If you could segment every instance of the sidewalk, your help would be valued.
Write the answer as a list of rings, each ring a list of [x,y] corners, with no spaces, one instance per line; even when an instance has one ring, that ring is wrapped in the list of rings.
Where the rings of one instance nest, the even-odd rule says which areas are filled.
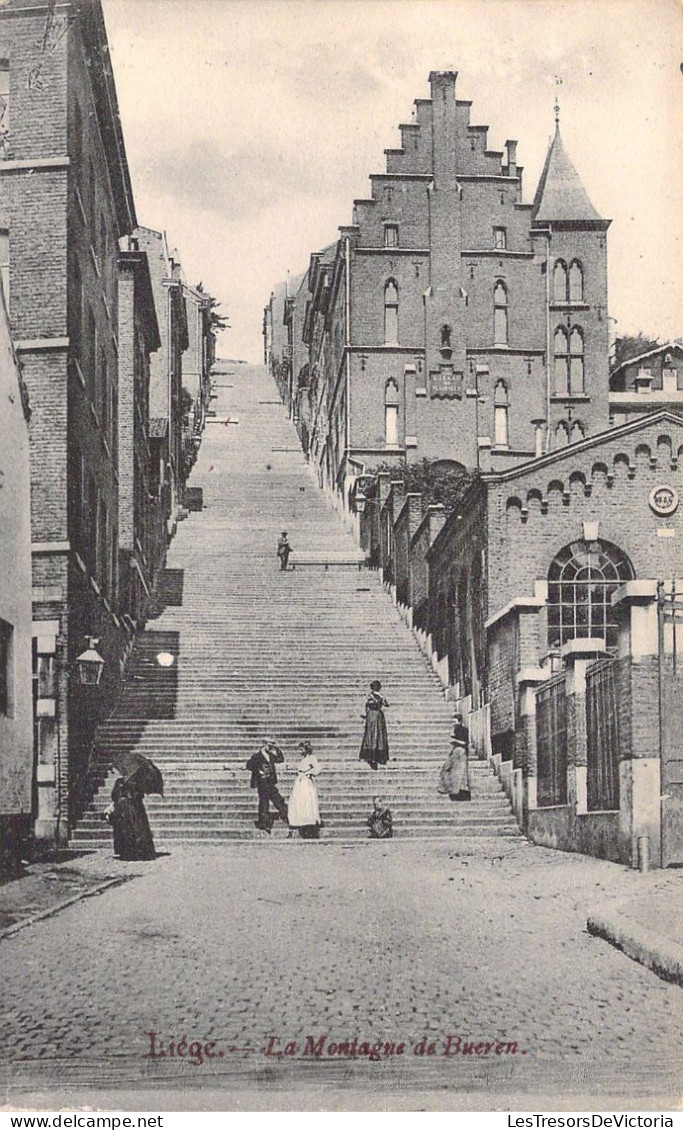
[[[0,880],[0,940],[40,919],[45,918],[82,899],[96,895],[142,873],[145,864],[123,862],[114,858],[109,851],[86,852],[62,851],[58,861],[39,862],[27,864],[18,876]]]
[[[679,871],[657,870],[644,875],[634,874],[634,894],[627,900],[614,900],[592,910],[588,915],[587,926],[589,932],[603,938],[632,958],[647,967],[663,979],[683,986],[683,874]]]

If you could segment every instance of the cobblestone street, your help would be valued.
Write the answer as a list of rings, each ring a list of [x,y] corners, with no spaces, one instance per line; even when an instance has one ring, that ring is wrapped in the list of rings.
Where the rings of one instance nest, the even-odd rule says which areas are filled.
[[[459,1109],[454,1102],[506,1106],[529,1095],[614,1095],[634,1109],[673,1103],[682,993],[584,930],[587,910],[627,898],[650,879],[602,861],[553,852],[521,841],[464,841],[339,845],[300,842],[179,849],[151,864],[127,865],[108,860],[109,873],[134,872],[132,880],[2,940],[3,979],[2,1067],[6,1101],[16,1104],[38,1094],[73,1102],[96,1088],[147,1094],[148,1107],[171,1108],[173,1090],[188,1088],[207,1109],[232,1108],[238,1094],[308,1091],[312,1108],[342,1106],[357,1088],[367,1109],[392,1095],[433,1094],[417,1104]],[[371,1062],[360,1046],[364,1042],[405,1043],[405,1051]],[[330,1045],[358,1038],[356,1059],[329,1053]],[[680,879],[671,873],[656,877],[677,898]],[[305,1052],[308,1038],[325,1037],[320,1058]],[[294,1056],[265,1055],[271,1036],[273,1052],[295,1043]],[[457,1051],[457,1039],[479,1046],[477,1053]],[[154,1050],[168,1053],[150,1058],[150,1032],[156,1033]],[[184,1038],[180,1056],[168,1054]],[[443,1055],[449,1035],[454,1055]]]

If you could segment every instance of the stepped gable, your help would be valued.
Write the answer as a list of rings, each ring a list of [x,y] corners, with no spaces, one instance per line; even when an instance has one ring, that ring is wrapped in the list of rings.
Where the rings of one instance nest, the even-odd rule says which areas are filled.
[[[577,171],[565,149],[558,123],[554,137],[549,147],[545,163],[540,178],[533,205],[533,218],[536,223],[571,222],[599,222],[607,225],[611,221],[604,221],[592,204]]]
[[[209,421],[190,484],[203,492],[204,508],[181,523],[157,592],[157,615],[138,636],[119,707],[98,734],[95,783],[100,786],[92,805],[73,833],[73,845],[111,847],[111,830],[102,817],[113,783],[112,762],[118,751],[134,749],[154,759],[165,776],[165,797],[146,801],[157,845],[271,840],[255,828],[256,802],[244,764],[271,734],[283,746],[288,762],[279,774],[282,793],[288,797],[294,782],[297,742],[310,739],[324,769],[318,783],[325,839],[364,839],[373,796],[379,792],[394,811],[397,837],[519,836],[508,801],[485,761],[472,764],[473,800],[456,805],[437,793],[438,774],[447,751],[453,707],[376,574],[358,566],[358,547],[310,473],[285,410],[264,368],[226,366],[231,382],[217,386],[217,417]],[[392,761],[375,773],[357,759],[363,727],[361,716],[369,681],[380,677],[391,706],[386,713]],[[295,569],[279,574],[275,550],[280,529],[289,530]],[[172,667],[159,667],[155,656],[165,650],[176,658]],[[287,829],[277,822],[272,838],[287,840]],[[220,422],[230,415],[240,423],[228,429]]]

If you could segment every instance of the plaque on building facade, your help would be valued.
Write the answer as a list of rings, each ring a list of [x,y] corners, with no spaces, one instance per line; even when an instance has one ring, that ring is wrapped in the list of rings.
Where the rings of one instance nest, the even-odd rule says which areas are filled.
[[[430,371],[430,396],[434,398],[453,399],[462,399],[463,393],[463,373],[454,370],[452,365],[445,364],[434,370]]]
[[[654,488],[651,492],[649,498],[649,504],[654,513],[660,516],[668,516],[674,513],[678,507],[679,499],[677,491],[673,487],[663,484]]]

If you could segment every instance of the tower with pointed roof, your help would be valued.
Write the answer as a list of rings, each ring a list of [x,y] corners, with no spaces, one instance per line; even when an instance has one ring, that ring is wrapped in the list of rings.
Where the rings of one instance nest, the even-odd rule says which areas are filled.
[[[537,252],[546,258],[547,392],[548,448],[558,447],[608,425],[609,374],[608,369],[609,337],[607,311],[607,264],[606,233],[611,221],[601,217],[590,200],[580,177],[565,148],[559,126],[559,105],[555,105],[555,134],[550,144],[533,203],[531,236]],[[584,422],[589,416],[591,424],[588,430]]]
[[[452,462],[468,468],[504,469],[608,427],[608,339],[605,222],[594,208],[565,149],[557,124],[534,200],[525,203],[516,140],[507,140],[499,151],[488,144],[488,126],[473,123],[471,102],[457,97],[458,72],[445,69],[429,74],[430,97],[417,99],[411,120],[400,126],[400,147],[386,149],[386,169],[371,175],[368,197],[354,201],[351,224],[339,228],[339,241],[325,251],[325,272],[309,272],[326,284],[311,289],[303,342],[309,346],[305,367],[308,392],[317,391],[308,442],[321,480],[347,498],[350,482],[381,465],[427,460]]]

